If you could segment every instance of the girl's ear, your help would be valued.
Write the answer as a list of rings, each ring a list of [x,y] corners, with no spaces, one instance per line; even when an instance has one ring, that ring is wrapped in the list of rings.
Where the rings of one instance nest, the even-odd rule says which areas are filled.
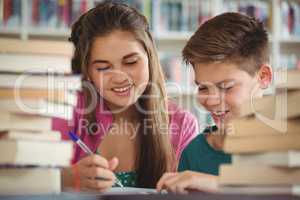
[[[271,66],[267,64],[262,64],[264,65],[261,65],[260,69],[257,74],[258,81],[261,89],[265,89],[269,87],[271,85],[272,81],[273,74]]]

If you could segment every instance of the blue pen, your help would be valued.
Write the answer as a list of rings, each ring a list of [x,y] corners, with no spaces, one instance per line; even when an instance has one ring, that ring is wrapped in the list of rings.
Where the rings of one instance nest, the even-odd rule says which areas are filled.
[[[75,134],[71,132],[69,132],[69,136],[73,142],[74,141],[86,154],[90,155],[93,155],[94,154],[84,142]],[[116,182],[117,185],[121,187],[124,187],[120,181],[120,180],[117,179]]]

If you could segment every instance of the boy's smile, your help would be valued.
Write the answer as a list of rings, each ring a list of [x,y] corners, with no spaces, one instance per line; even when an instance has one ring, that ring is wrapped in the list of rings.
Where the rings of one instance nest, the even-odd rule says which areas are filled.
[[[252,76],[247,72],[241,69],[239,69],[237,65],[233,63],[197,63],[194,65],[195,75],[195,82],[198,87],[198,93],[197,98],[199,103],[203,105],[211,114],[216,124],[220,128],[229,123],[233,118],[238,116],[241,105],[252,97],[256,97],[262,94],[257,76]]]

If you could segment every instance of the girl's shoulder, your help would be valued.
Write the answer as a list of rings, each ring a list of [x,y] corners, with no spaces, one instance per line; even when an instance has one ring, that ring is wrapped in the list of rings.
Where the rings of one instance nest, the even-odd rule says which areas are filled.
[[[197,124],[197,120],[195,116],[189,111],[185,109],[184,109],[178,105],[174,102],[172,101],[168,101],[168,110],[171,124],[172,123],[178,123],[183,125],[188,124]]]
[[[180,157],[182,152],[185,148],[198,134],[199,133],[198,122],[196,118],[193,114],[177,105],[176,103],[170,101],[169,103],[168,101],[168,107],[170,119],[170,123],[169,125],[171,135],[171,139],[172,143],[175,148],[174,151],[175,149],[176,158],[179,160]]]

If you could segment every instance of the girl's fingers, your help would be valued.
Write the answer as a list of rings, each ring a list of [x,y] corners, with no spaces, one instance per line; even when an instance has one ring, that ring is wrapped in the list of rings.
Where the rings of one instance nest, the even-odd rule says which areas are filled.
[[[111,180],[114,181],[116,179],[115,174],[111,171],[110,170],[99,167],[93,166],[95,167],[86,167],[83,172],[84,176],[84,177],[94,179],[96,178],[101,179]]]
[[[116,169],[119,163],[119,162],[118,158],[115,157],[111,159],[108,164],[109,164],[109,169],[112,171]]]
[[[89,190],[96,190],[102,192],[103,192],[109,189],[114,185],[114,181],[107,181],[92,179],[85,179],[82,184],[83,188],[85,188]]]
[[[99,155],[94,154],[89,156],[85,158],[84,158],[78,162],[78,164],[88,166],[93,166],[93,165],[104,168],[109,168],[109,164],[107,160],[103,157]]]
[[[164,187],[166,181],[171,178],[177,175],[177,173],[165,173],[160,179],[157,184],[156,187],[157,191],[160,192]]]

